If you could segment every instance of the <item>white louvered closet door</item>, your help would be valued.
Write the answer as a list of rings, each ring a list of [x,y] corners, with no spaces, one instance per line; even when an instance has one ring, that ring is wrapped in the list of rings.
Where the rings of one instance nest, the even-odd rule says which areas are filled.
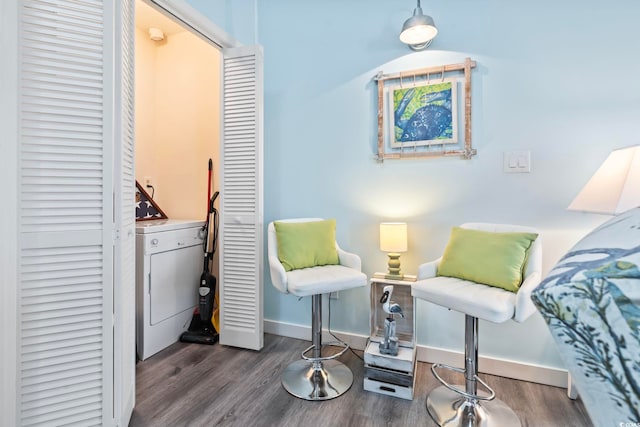
[[[114,291],[114,412],[116,424],[120,426],[128,426],[135,402],[135,365],[136,359],[135,336],[135,172],[134,90],[135,24],[133,0],[120,0],[121,10],[116,10],[115,49],[116,76],[120,72],[121,78],[115,80],[115,91],[116,95],[114,124],[116,144],[114,148],[115,158],[113,182],[115,189],[115,207],[114,211],[116,228],[114,271],[115,282]]]
[[[262,140],[263,112],[263,58],[261,48],[256,45],[223,50],[223,90],[221,186],[220,273],[220,344],[258,350],[263,347],[263,177],[263,144]]]
[[[121,12],[121,2],[90,0],[21,0],[19,4],[20,38],[19,71],[19,201],[18,366],[18,421],[21,426],[90,425],[114,425],[117,409],[114,405],[114,342],[114,280],[121,286],[134,286],[126,283],[129,266],[120,266],[118,252],[127,245],[116,243],[122,230],[113,209],[122,207],[116,197],[127,178],[114,184],[114,166],[126,155],[115,149],[122,134],[116,126],[126,127],[120,114],[121,97],[126,95],[114,55],[118,53],[118,21],[114,17]]]

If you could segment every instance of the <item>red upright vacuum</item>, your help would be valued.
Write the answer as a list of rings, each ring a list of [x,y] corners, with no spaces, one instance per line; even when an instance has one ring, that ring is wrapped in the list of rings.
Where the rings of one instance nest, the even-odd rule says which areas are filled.
[[[219,335],[212,323],[212,317],[214,309],[214,298],[217,280],[210,270],[211,263],[217,247],[218,233],[218,212],[214,205],[219,193],[217,190],[211,197],[211,182],[213,166],[213,162],[209,158],[207,206],[207,215],[205,223],[202,230],[204,234],[204,264],[198,291],[198,306],[196,306],[191,323],[187,331],[183,332],[179,338],[183,342],[206,344],[214,344],[218,341]]]

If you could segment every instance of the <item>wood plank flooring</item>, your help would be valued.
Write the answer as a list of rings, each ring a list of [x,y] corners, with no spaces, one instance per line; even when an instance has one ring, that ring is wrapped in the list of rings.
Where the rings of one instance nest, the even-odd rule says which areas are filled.
[[[322,402],[308,402],[289,395],[281,386],[280,375],[284,367],[299,358],[299,353],[311,344],[306,341],[266,334],[264,348],[259,352],[222,346],[177,343],[137,365],[136,384],[136,406],[130,423],[131,427],[224,426],[289,426],[293,427],[356,426],[435,426],[425,409],[426,394],[439,384],[431,375],[430,364],[418,362],[414,401],[409,401],[363,390],[363,362],[350,351],[340,358],[353,370],[354,383],[350,390],[338,398]],[[510,406],[521,419],[523,426],[542,427],[584,427],[592,426],[580,399],[573,401],[567,398],[565,389],[487,375],[480,376],[495,389],[498,397]],[[362,357],[362,351],[355,352]]]

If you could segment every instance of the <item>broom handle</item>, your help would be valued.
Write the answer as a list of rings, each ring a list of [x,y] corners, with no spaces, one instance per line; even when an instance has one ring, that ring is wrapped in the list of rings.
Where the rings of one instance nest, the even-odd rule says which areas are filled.
[[[210,157],[208,164],[208,191],[207,193],[206,214],[208,219],[210,207],[210,203],[212,184],[211,180],[212,176],[213,164],[212,160]]]

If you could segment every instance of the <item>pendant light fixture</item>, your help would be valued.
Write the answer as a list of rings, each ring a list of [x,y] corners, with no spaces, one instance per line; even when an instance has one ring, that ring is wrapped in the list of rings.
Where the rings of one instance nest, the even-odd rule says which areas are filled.
[[[437,34],[438,30],[435,25],[433,18],[427,15],[424,15],[420,5],[420,0],[417,0],[417,6],[414,11],[413,16],[406,20],[400,34],[400,40],[404,43],[408,44],[411,49],[416,50],[421,50],[429,46]]]

